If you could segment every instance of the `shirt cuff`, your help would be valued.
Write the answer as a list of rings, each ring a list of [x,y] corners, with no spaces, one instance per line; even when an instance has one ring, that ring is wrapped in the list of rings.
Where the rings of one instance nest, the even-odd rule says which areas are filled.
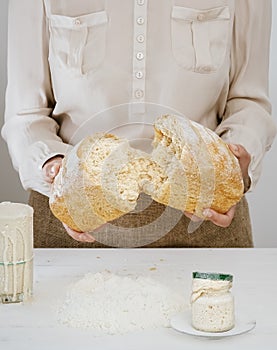
[[[238,144],[242,145],[251,156],[251,159],[248,170],[248,174],[251,180],[251,185],[247,192],[251,192],[256,186],[261,174],[262,168],[262,160],[265,152],[262,144],[259,137],[255,135],[253,131],[242,126],[232,127],[225,127],[219,126],[215,131],[222,139],[225,142],[229,144]]]
[[[41,193],[46,196],[50,197],[51,188],[51,184],[45,181],[44,175],[42,169],[43,166],[47,160],[57,155],[65,155],[73,146],[58,141],[54,141],[40,141],[33,144],[28,147],[19,165],[19,174],[22,185],[25,190],[34,190]]]

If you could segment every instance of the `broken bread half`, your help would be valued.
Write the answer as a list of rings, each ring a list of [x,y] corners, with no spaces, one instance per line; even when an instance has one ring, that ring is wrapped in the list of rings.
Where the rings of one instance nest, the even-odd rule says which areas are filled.
[[[92,136],[87,137],[72,148],[64,158],[59,172],[54,181],[49,202],[51,210],[56,217],[71,228],[77,231],[89,232],[95,229],[107,222],[115,219],[135,209],[139,195],[145,187],[149,192],[157,193],[159,197],[164,198],[163,192],[167,192],[168,185],[166,176],[158,164],[154,164],[150,155],[139,150],[130,147],[128,140],[119,138],[115,135],[98,133]]]
[[[244,187],[241,171],[238,160],[232,153],[229,148],[215,132],[193,121],[181,117],[165,115],[158,118],[155,122],[155,135],[153,144],[154,148],[151,156],[154,162],[158,163],[168,177],[170,185],[170,194],[166,197],[161,198],[156,193],[152,193],[152,198],[156,201],[180,210],[189,212],[203,219],[203,209],[210,208],[220,213],[225,213],[242,198]]]

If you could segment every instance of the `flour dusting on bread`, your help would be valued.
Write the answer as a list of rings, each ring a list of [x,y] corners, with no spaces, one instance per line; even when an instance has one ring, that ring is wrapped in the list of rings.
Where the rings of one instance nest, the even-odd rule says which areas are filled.
[[[154,126],[155,134],[153,142],[153,152],[149,154],[131,147],[128,140],[120,138],[114,135],[101,133],[85,138],[70,151],[63,160],[62,167],[54,182],[50,202],[50,208],[57,218],[72,228],[79,231],[90,231],[135,209],[140,193],[145,193],[149,195],[156,201],[180,210],[189,212],[203,218],[203,210],[209,207],[223,214],[232,206],[240,200],[243,194],[243,182],[240,167],[237,159],[231,152],[226,144],[212,131],[197,123],[184,118],[169,115],[165,115],[156,119]]]

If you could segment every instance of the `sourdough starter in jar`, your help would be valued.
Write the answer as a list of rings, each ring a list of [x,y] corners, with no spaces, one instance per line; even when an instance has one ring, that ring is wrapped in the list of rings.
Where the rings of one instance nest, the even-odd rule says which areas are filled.
[[[230,291],[232,286],[233,276],[228,274],[210,273],[193,272],[193,278],[191,299],[192,315],[192,325],[195,329],[206,332],[222,332],[227,331],[233,328],[235,323],[234,310],[234,299]]]
[[[33,209],[29,205],[18,203],[2,202],[4,203],[0,203],[0,303],[13,303],[27,300],[32,295],[33,279]]]

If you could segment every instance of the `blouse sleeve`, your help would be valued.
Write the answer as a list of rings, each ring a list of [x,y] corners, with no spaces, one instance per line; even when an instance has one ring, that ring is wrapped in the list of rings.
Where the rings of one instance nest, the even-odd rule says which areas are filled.
[[[50,158],[58,154],[65,154],[70,146],[64,143],[58,135],[59,125],[51,116],[55,103],[51,87],[51,82],[48,63],[48,31],[43,0],[9,0],[8,50],[8,83],[6,93],[5,123],[2,129],[2,135],[7,143],[14,167],[19,173],[22,184],[25,189],[32,189],[49,196],[50,185],[43,180],[42,165]]]
[[[242,144],[251,155],[251,161],[249,169],[249,175],[251,179],[251,186],[250,190],[254,188],[259,178],[261,171],[261,164],[265,152],[269,150],[276,134],[276,127],[271,116],[271,107],[268,96],[269,56],[271,24],[271,0],[235,0],[235,11],[231,55],[230,83],[228,96],[225,113],[221,123],[216,131],[222,138],[225,142],[232,143]]]

